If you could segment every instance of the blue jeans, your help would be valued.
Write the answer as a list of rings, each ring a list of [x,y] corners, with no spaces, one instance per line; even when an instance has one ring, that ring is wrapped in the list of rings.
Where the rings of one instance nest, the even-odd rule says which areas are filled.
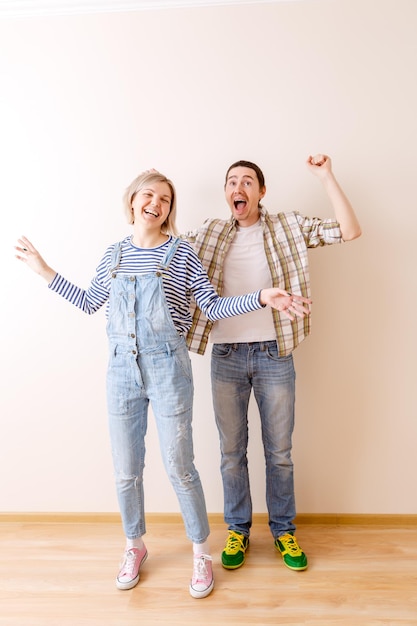
[[[137,358],[125,347],[115,346],[109,363],[108,390],[109,424],[118,497],[126,537],[131,539],[144,535],[146,531],[144,505],[143,473],[145,462],[145,441],[149,401],[152,405],[159,438],[161,454],[167,474],[178,498],[188,538],[196,543],[203,543],[209,535],[209,529],[204,496],[198,472],[193,462],[192,416],[193,388],[190,358],[183,338],[178,337],[175,342],[165,344],[147,353],[140,354]],[[152,488],[157,489],[158,485],[154,483]]]
[[[250,343],[214,344],[212,349],[211,368],[213,403],[216,421],[220,439],[221,467],[224,495],[224,518],[230,530],[236,530],[249,537],[252,521],[252,502],[250,490],[247,455],[248,437],[248,406],[252,388],[259,409],[266,468],[266,499],[271,533],[275,538],[294,529],[295,505],[293,470],[291,455],[295,397],[295,373],[292,355],[279,357],[276,341]]]
[[[141,275],[119,275],[117,271],[120,259],[120,245],[114,247],[112,259],[112,277],[107,328],[109,343],[109,362],[107,374],[107,393],[110,435],[117,492],[124,531],[127,538],[134,539],[146,533],[144,502],[143,473],[145,462],[145,442],[149,403],[153,409],[164,467],[177,496],[188,538],[195,543],[203,543],[209,535],[209,527],[204,496],[199,475],[194,463],[192,431],[193,381],[191,362],[184,338],[178,335],[171,317],[164,293],[162,275],[174,254],[179,241],[175,240],[155,272]],[[152,488],[157,489],[157,484],[153,480]]]

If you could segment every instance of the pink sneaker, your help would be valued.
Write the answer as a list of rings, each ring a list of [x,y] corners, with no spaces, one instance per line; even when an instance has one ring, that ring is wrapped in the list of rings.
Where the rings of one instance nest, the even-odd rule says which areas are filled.
[[[139,581],[140,576],[139,572],[140,568],[145,561],[148,555],[145,544],[142,549],[135,548],[131,548],[125,551],[121,567],[116,579],[116,584],[117,588],[124,590],[130,589],[136,586]]]
[[[189,589],[191,596],[195,598],[203,598],[209,595],[213,589],[214,585],[214,581],[212,569],[212,560],[211,556],[204,554],[197,555],[194,555],[194,563],[193,574]]]

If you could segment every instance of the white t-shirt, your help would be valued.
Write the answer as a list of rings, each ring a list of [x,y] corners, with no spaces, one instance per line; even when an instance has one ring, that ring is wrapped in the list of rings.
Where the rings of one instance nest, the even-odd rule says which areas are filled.
[[[272,280],[265,252],[261,220],[249,227],[237,227],[237,231],[226,255],[223,268],[224,286],[223,296],[241,295],[272,286]],[[276,336],[270,307],[266,307],[259,310],[215,322],[209,338],[212,343],[240,343],[276,340]]]

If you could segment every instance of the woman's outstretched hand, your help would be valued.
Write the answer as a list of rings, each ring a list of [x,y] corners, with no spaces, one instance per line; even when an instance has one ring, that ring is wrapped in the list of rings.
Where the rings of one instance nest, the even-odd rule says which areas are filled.
[[[311,313],[310,305],[313,303],[311,299],[293,294],[278,288],[269,288],[267,289],[262,289],[260,295],[260,300],[261,304],[270,306],[283,313],[288,319],[293,320],[297,317],[303,318]]]
[[[44,260],[40,254],[30,241],[23,235],[18,241],[15,247],[17,259],[23,262],[35,272],[41,276],[50,283],[56,275],[56,271],[51,268]]]

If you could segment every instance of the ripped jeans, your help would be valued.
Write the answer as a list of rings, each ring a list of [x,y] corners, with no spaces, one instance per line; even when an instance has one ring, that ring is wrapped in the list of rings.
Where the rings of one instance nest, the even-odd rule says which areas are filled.
[[[180,243],[176,238],[168,246],[164,256],[155,271],[146,274],[128,275],[119,272],[122,246],[119,242],[113,248],[110,273],[111,277],[107,331],[109,342],[109,363],[107,373],[107,397],[110,435],[117,493],[124,531],[127,539],[134,539],[146,533],[144,505],[143,473],[145,462],[145,442],[149,403],[152,407],[158,432],[161,454],[166,471],[176,493],[184,522],[187,537],[194,543],[203,543],[210,535],[205,500],[199,475],[194,465],[192,430],[193,380],[191,363],[184,337],[179,335],[174,325],[165,296],[163,278]],[[151,489],[158,489],[157,481],[152,480]]]
[[[164,344],[148,352],[135,355],[126,346],[114,346],[110,360],[107,378],[109,425],[117,493],[125,535],[131,540],[146,533],[144,506],[143,471],[145,463],[145,440],[149,402],[152,406],[158,433],[161,453],[166,471],[177,496],[188,538],[195,543],[202,543],[208,538],[209,530],[205,501],[200,478],[193,461],[192,418],[193,384],[190,358],[183,337],[177,337],[176,341]],[[158,483],[150,477],[152,489],[158,489]]]

